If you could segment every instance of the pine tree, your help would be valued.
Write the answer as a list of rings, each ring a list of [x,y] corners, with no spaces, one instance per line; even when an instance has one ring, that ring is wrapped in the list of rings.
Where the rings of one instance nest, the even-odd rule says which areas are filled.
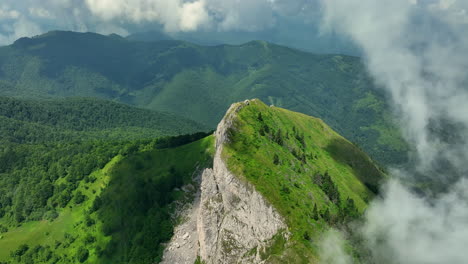
[[[263,122],[264,120],[263,121],[263,117],[261,113],[262,112],[259,112],[257,118],[259,121]]]
[[[323,214],[322,213],[322,217],[326,222],[330,222],[330,212],[328,208],[327,208]]]
[[[317,206],[318,205],[314,204],[313,213],[312,211],[312,216],[314,220],[319,220],[319,216],[317,208]]]
[[[279,156],[275,153],[274,155],[273,162],[276,166],[277,165],[280,163]]]

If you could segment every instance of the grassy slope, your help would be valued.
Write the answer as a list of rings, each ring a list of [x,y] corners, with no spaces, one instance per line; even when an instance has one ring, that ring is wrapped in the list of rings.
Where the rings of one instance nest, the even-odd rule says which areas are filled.
[[[375,88],[358,57],[331,55],[316,55],[258,41],[236,46],[224,45],[213,47],[204,47],[178,41],[164,41],[153,43],[133,42],[115,37],[107,37],[90,33],[52,32],[33,39],[20,39],[14,45],[0,48],[0,95],[51,97],[74,96],[86,96],[112,99],[157,110],[173,112],[213,127],[218,123],[227,107],[234,101],[257,98],[269,103],[322,118],[341,134],[360,145],[376,159],[384,163],[399,163],[405,160],[405,152],[407,148],[397,130],[381,92]]]
[[[176,148],[147,150],[126,157],[118,155],[101,170],[93,172],[92,176],[97,179],[93,182],[81,182],[77,190],[83,193],[87,198],[82,204],[76,205],[72,202],[65,208],[60,211],[58,218],[52,221],[46,220],[26,223],[16,228],[11,228],[8,232],[0,234],[0,261],[9,261],[13,263],[25,263],[33,247],[39,245],[52,247],[53,255],[46,261],[35,255],[34,263],[77,263],[76,256],[77,250],[83,247],[89,250],[89,257],[86,263],[151,263],[158,260],[162,251],[158,244],[152,244],[150,249],[143,247],[144,243],[135,251],[134,242],[142,236],[158,237],[159,233],[152,233],[144,234],[140,226],[146,226],[157,220],[151,218],[151,208],[159,208],[168,212],[174,209],[168,205],[172,201],[191,198],[180,191],[175,191],[173,187],[178,187],[192,182],[192,177],[195,170],[210,166],[213,152],[213,136]],[[164,195],[164,204],[156,205],[151,202],[146,203],[141,199],[141,195],[148,197],[156,195],[149,187],[164,189],[162,185],[172,187]],[[29,244],[30,250],[20,259],[10,258],[10,252],[17,249],[20,244]],[[96,212],[88,213],[94,201],[98,196],[103,200],[102,205]],[[102,231],[117,223],[120,229],[111,231],[108,236]],[[88,214],[96,223],[88,226],[85,220]],[[90,235],[95,238],[95,242],[85,242],[86,237]],[[168,222],[167,227],[171,233],[173,223]],[[142,225],[134,226],[135,222]],[[143,255],[146,259],[138,258]],[[122,225],[118,223],[130,223]]]
[[[231,134],[231,143],[227,145],[223,154],[227,159],[229,168],[238,175],[242,175],[256,187],[279,211],[286,219],[291,230],[294,243],[288,257],[293,263],[307,262],[314,259],[320,234],[327,228],[328,224],[324,219],[313,220],[313,209],[316,204],[319,213],[329,209],[333,218],[337,218],[347,198],[353,199],[359,212],[363,212],[369,199],[374,196],[366,185],[374,189],[376,184],[385,177],[367,156],[355,146],[340,136],[320,120],[298,113],[275,107],[269,107],[258,100],[254,100],[240,111]],[[341,202],[332,203],[324,192],[314,181],[317,174],[323,174],[327,171],[339,190]],[[278,131],[282,131],[282,145],[275,142]],[[304,135],[305,147],[294,135]],[[305,163],[291,153],[295,151],[297,156],[305,155]],[[274,164],[274,154],[278,155],[278,165]],[[305,232],[311,237],[311,241],[305,240]]]
[[[2,234],[2,239],[0,239],[0,261],[9,259],[11,251],[15,250],[22,244],[26,244],[32,247],[38,245],[53,245],[56,240],[60,241],[64,240],[64,233],[76,234],[78,230],[75,230],[75,224],[82,221],[86,208],[90,206],[92,202],[92,198],[81,205],[73,208],[67,207],[62,210],[58,218],[52,221],[43,220],[41,221],[28,222],[16,228],[8,230],[9,232]],[[122,160],[122,156],[117,156],[107,164],[103,169],[93,172],[93,176],[97,178],[95,182],[79,188],[89,197],[99,196],[102,187],[106,186],[109,180],[109,170],[117,163]],[[63,254],[63,250],[56,253]]]

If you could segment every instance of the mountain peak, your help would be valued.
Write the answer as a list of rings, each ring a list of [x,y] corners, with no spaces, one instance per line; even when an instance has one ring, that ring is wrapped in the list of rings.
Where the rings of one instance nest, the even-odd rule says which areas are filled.
[[[266,105],[257,98],[232,104],[215,131],[216,143],[213,167],[205,170],[202,175],[200,190],[194,204],[194,208],[187,217],[190,221],[176,228],[175,234],[165,253],[164,263],[170,263],[179,260],[183,256],[198,256],[207,263],[277,263],[287,262],[294,263],[303,262],[307,263],[316,258],[314,251],[317,247],[316,241],[327,228],[350,220],[363,212],[367,205],[367,201],[374,195],[372,186],[382,180],[385,176],[366,155],[327,126],[322,120],[284,109]],[[344,151],[352,153],[352,159],[342,156]],[[197,238],[188,243],[183,241],[184,237]]]

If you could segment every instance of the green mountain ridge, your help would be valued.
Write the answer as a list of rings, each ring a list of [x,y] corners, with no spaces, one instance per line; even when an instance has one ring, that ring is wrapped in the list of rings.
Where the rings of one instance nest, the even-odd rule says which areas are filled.
[[[364,152],[332,130],[322,120],[280,108],[268,106],[258,100],[251,100],[236,105],[238,109],[229,132],[230,137],[222,155],[231,171],[254,185],[257,191],[261,193],[279,212],[286,220],[289,229],[292,234],[288,241],[279,242],[266,258],[268,263],[317,263],[319,243],[322,235],[331,227],[338,228],[363,213],[368,203],[378,191],[379,185],[387,177]]]
[[[133,140],[140,139],[152,139],[157,137],[187,134],[208,130],[206,127],[188,119],[173,114],[140,109],[123,104],[100,99],[86,98],[75,98],[40,100],[0,97],[0,131],[3,136],[1,141],[21,143],[38,143],[64,140],[75,141],[79,139]]]
[[[216,139],[213,135],[200,139],[201,134],[182,141],[177,138],[168,139],[168,144],[158,139],[119,145],[112,142],[97,147],[110,150],[107,154],[97,153],[89,158],[106,161],[85,174],[74,174],[80,166],[72,166],[67,169],[68,174],[51,174],[55,159],[61,160],[59,155],[45,161],[49,171],[44,173],[42,178],[35,174],[28,176],[31,182],[50,182],[53,194],[36,208],[46,212],[41,218],[31,218],[18,222],[13,218],[16,212],[9,201],[17,201],[22,191],[12,183],[0,182],[0,186],[17,192],[0,192],[0,209],[7,209],[0,220],[0,262],[11,263],[158,263],[162,258],[164,247],[173,234],[175,226],[184,219],[173,219],[174,212],[180,210],[180,205],[190,203],[198,185],[194,177],[204,169],[212,166]],[[285,218],[291,237],[285,241],[278,235],[273,239],[271,246],[262,251],[261,257],[269,263],[318,263],[318,242],[322,234],[331,227],[338,228],[351,220],[358,218],[374,195],[376,186],[386,177],[365,153],[340,136],[320,120],[306,115],[267,105],[257,99],[233,105],[242,107],[235,115],[222,156],[228,167],[240,179],[249,182]],[[50,149],[41,150],[42,155],[62,150],[55,145]],[[86,156],[71,156],[72,165]],[[6,174],[0,174],[0,179],[6,180]],[[193,143],[179,146],[187,140]],[[24,205],[14,207],[26,209]]]
[[[92,33],[79,33],[54,31],[34,38],[22,38],[10,46],[0,48],[0,95],[20,97],[40,97],[44,98],[77,96],[94,97],[114,100],[159,111],[171,112],[213,127],[220,121],[222,114],[232,102],[252,98],[258,98],[268,103],[322,118],[336,130],[366,150],[375,159],[384,164],[403,164],[406,160],[407,146],[402,139],[394,122],[382,91],[376,89],[359,58],[339,55],[317,55],[261,41],[255,41],[240,45],[223,45],[207,47],[180,41],[168,40],[148,43],[128,40],[113,36],[104,36]]]

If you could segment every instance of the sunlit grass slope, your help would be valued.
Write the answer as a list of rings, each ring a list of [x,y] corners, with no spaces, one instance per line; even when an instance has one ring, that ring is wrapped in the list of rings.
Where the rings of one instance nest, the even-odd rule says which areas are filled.
[[[298,113],[275,107],[270,107],[258,100],[251,100],[249,104],[239,111],[230,132],[230,140],[225,149],[223,154],[227,161],[229,169],[253,184],[258,191],[284,216],[292,233],[292,245],[277,243],[271,255],[279,254],[287,248],[286,259],[292,263],[309,262],[315,258],[320,234],[330,226],[337,226],[356,217],[365,210],[368,202],[374,195],[378,188],[378,184],[385,176],[368,156],[351,143],[336,133],[321,120]]]
[[[191,199],[191,192],[183,192],[179,187],[192,183],[194,173],[203,168],[211,166],[213,150],[213,137],[210,136],[189,144],[173,148],[155,149],[148,145],[135,153],[127,155],[118,155],[103,168],[92,173],[86,181],[81,181],[71,200],[66,207],[58,211],[58,217],[53,220],[29,221],[17,227],[10,227],[8,231],[0,233],[0,263],[93,263],[157,263],[162,257],[163,243],[170,239],[176,219],[171,219],[175,201],[186,201]]]

